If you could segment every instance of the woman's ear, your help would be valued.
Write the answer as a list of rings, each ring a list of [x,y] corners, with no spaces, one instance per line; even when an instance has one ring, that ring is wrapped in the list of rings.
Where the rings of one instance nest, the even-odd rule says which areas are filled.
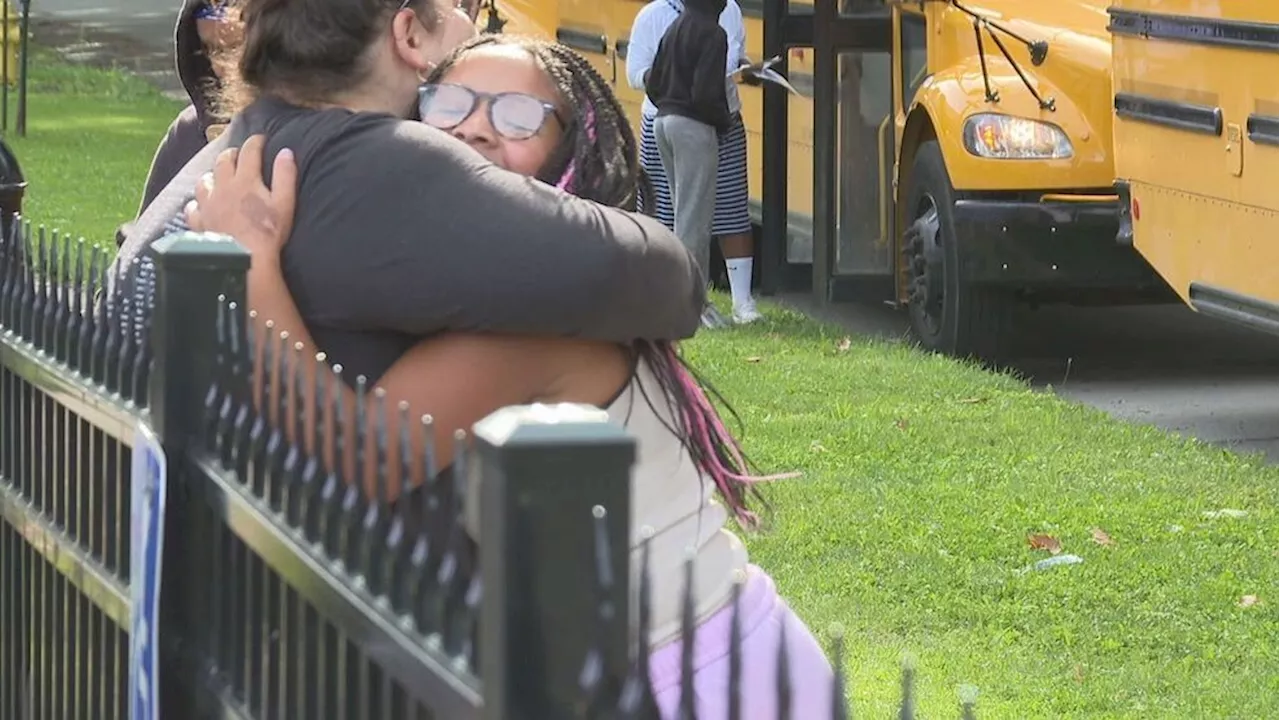
[[[430,0],[438,3],[440,7],[438,20],[428,30],[428,24],[423,22],[415,12],[408,10],[398,13],[393,20],[392,26],[396,52],[402,60],[423,75],[440,62],[460,44],[475,36],[476,30],[463,11],[445,0]]]
[[[421,75],[429,71],[431,64],[432,47],[438,42],[437,34],[430,31],[413,10],[403,10],[396,13],[391,23],[393,50],[398,59]]]

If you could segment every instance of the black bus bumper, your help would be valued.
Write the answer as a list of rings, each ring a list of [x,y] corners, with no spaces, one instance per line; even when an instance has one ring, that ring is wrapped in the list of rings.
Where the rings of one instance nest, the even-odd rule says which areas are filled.
[[[1119,201],[1045,201],[1022,196],[1011,198],[962,198],[955,201],[952,216],[961,259],[960,278],[972,284],[1007,287],[1048,299],[1058,296],[1068,300],[1089,296],[1133,296],[1134,300],[1162,298],[1170,292],[1164,282],[1132,246],[1116,241],[1122,215]]]

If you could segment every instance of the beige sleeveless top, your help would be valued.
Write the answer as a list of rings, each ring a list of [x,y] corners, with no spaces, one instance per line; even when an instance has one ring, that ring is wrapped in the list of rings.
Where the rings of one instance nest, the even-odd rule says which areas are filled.
[[[700,621],[728,604],[736,575],[747,567],[747,551],[739,538],[725,527],[730,514],[719,501],[714,481],[702,476],[681,441],[668,427],[677,427],[668,399],[647,363],[640,362],[632,382],[607,410],[611,422],[624,426],[637,441],[637,457],[632,476],[632,594],[638,596],[643,539],[647,528],[651,528],[650,563],[652,621],[650,639],[652,648],[678,638],[685,586],[684,563],[690,551],[694,553],[694,590],[696,618]]]
[[[667,397],[648,365],[641,361],[631,382],[605,411],[610,422],[625,427],[637,442],[637,458],[633,467],[631,509],[631,557],[632,619],[636,616],[644,538],[650,534],[651,621],[650,644],[654,649],[679,637],[685,585],[684,562],[691,552],[694,558],[693,578],[696,621],[701,621],[729,604],[734,580],[747,566],[747,552],[740,539],[725,527],[730,514],[719,501],[714,482],[702,476],[680,440],[668,427],[677,427]],[[468,483],[467,524],[473,537],[479,537],[479,478],[473,474]],[[602,410],[583,409],[583,419],[600,418]],[[536,407],[526,409],[537,415]]]

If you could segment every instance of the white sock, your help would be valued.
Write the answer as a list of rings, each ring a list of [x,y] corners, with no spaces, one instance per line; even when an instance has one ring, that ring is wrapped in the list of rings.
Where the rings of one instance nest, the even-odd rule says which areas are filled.
[[[732,301],[735,308],[749,304],[752,300],[751,295],[751,285],[753,269],[753,257],[726,258]]]

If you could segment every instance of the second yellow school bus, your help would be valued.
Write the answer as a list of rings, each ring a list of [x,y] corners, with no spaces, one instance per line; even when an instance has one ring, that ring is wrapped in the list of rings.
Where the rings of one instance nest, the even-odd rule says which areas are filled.
[[[1133,244],[1187,304],[1198,311],[1277,335],[1277,305],[1280,299],[1280,250],[1278,204],[1280,181],[1277,146],[1280,116],[1277,30],[1280,10],[1275,2],[1256,0],[1223,0],[1211,3],[1193,0],[1118,0],[1109,10],[1113,44],[1116,171],[1125,213],[1120,237]]]

